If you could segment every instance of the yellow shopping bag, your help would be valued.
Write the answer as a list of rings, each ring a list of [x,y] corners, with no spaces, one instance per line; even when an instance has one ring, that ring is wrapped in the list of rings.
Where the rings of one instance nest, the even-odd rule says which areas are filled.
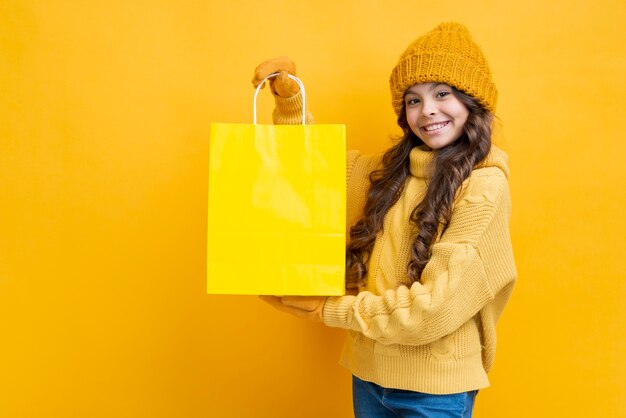
[[[305,91],[299,79],[290,76],[299,83],[303,96],[303,125],[256,125],[256,99],[259,89],[254,94],[254,124],[211,123],[209,181],[207,267],[207,291],[212,294],[299,295],[344,295],[345,251],[345,209],[346,189],[345,166],[345,125],[305,125]]]

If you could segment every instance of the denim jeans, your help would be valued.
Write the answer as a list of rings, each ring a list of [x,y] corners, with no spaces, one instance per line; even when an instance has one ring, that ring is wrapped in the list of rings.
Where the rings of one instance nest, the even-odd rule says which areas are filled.
[[[353,401],[355,418],[471,418],[475,397],[478,391],[473,391],[455,394],[436,395],[406,390],[384,388],[376,384],[362,380],[353,375]]]

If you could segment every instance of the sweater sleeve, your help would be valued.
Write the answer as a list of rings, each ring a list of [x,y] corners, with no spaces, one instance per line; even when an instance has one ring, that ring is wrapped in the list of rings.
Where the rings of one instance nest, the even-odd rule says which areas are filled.
[[[350,149],[347,153],[346,175],[347,181],[347,195],[346,218],[346,223],[348,230],[361,219],[367,200],[370,184],[370,176],[373,171],[380,168],[382,160],[382,154],[367,155],[363,155],[358,151]]]
[[[436,340],[453,332],[475,315],[486,305],[495,299],[500,292],[508,293],[515,280],[516,275],[508,227],[510,204],[507,180],[499,169],[492,167],[475,171],[457,202],[449,225],[439,241],[433,246],[431,257],[423,272],[420,282],[415,282],[409,287],[402,285],[378,295],[365,291],[355,296],[329,297],[325,305],[323,315],[325,325],[352,330],[385,344],[424,345]]]
[[[273,112],[273,120],[274,124],[283,125],[296,125],[302,123],[302,96],[300,91],[295,95],[288,98],[284,98],[275,94],[274,96],[275,100],[275,108]],[[311,113],[307,109],[306,116],[306,124],[315,124],[314,118]]]

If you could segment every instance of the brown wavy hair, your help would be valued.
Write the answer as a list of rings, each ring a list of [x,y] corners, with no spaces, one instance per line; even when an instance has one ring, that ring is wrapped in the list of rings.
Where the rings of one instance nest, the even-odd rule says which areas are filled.
[[[420,281],[421,275],[431,255],[431,248],[439,233],[444,232],[451,218],[455,198],[463,182],[477,165],[485,159],[491,148],[491,123],[494,116],[472,97],[452,87],[453,95],[467,107],[469,114],[460,138],[452,143],[438,150],[434,150],[430,177],[424,199],[413,209],[409,221],[416,227],[417,235],[411,247],[411,259],[407,267],[407,274],[411,282]],[[346,283],[348,288],[355,288],[359,282],[363,282],[367,275],[367,263],[378,233],[382,230],[384,217],[387,212],[399,198],[404,188],[405,183],[410,174],[410,152],[414,147],[425,144],[411,131],[407,121],[404,103],[397,119],[398,125],[402,128],[404,135],[382,157],[382,168],[371,173],[370,178],[371,182],[362,218],[350,230],[350,242],[347,247],[346,258]]]

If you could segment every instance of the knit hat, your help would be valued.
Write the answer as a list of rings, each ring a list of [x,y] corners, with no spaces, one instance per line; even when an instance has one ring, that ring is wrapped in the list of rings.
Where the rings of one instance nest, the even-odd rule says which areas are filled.
[[[459,23],[450,22],[440,24],[436,28],[416,39],[401,56],[390,77],[390,84],[392,99],[392,105],[396,114],[400,114],[406,89],[417,83],[432,82],[440,82],[448,84],[475,98],[489,111],[495,112],[498,93],[486,60],[479,46],[473,41],[467,28]]]

